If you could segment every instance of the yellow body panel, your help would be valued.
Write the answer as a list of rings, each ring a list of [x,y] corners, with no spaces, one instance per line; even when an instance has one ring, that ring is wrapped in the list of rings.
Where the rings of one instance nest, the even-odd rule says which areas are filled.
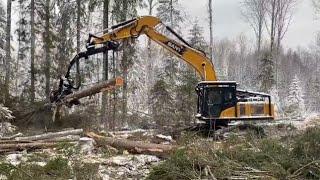
[[[237,108],[236,110],[235,107],[229,108],[225,110],[221,113],[220,119],[224,119],[243,118],[248,118],[255,117],[257,118],[262,117],[260,118],[266,117],[270,117],[269,104],[267,103],[256,104],[254,103],[240,103],[236,106]],[[273,117],[275,116],[274,111],[274,106],[275,105],[271,104],[271,117]],[[244,113],[241,112],[241,107],[242,105],[244,109]],[[256,109],[258,109],[261,108],[259,112],[258,113]],[[237,117],[236,115],[237,113]]]

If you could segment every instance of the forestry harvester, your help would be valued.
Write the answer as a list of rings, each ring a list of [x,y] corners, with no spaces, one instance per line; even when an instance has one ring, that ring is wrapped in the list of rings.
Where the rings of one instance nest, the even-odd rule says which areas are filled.
[[[60,81],[59,89],[53,92],[51,99],[52,103],[59,103],[67,96],[73,93],[73,90],[77,90],[80,85],[78,80],[78,86],[74,87],[73,82],[70,78],[70,69],[82,58],[88,58],[88,56],[99,53],[103,53],[109,50],[117,51],[124,40],[133,39],[145,35],[152,40],[191,66],[198,72],[201,77],[202,81],[198,83],[195,89],[198,97],[197,106],[197,113],[196,117],[200,120],[221,125],[227,125],[229,121],[246,120],[274,120],[274,105],[272,104],[270,95],[262,93],[252,92],[237,89],[237,83],[232,81],[218,81],[214,66],[209,58],[200,50],[194,48],[171,28],[163,24],[158,18],[150,16],[142,16],[113,26],[105,31],[102,35],[94,35],[90,34],[87,43],[87,51],[78,54],[71,62],[66,75]],[[159,31],[159,29],[164,28],[176,38],[171,39]],[[70,103],[76,104],[79,102],[75,101]]]

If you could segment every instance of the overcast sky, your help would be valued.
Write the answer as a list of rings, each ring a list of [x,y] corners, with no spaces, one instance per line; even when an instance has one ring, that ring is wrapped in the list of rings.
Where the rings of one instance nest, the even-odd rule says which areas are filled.
[[[243,33],[252,39],[254,38],[252,30],[248,24],[246,24],[241,16],[241,11],[240,4],[241,0],[213,0],[214,12],[214,30],[215,38],[220,39],[226,37],[231,39],[234,38],[240,34]],[[283,45],[286,47],[295,48],[299,46],[307,46],[313,43],[317,32],[320,31],[320,20],[316,20],[316,17],[312,5],[311,0],[299,0],[299,3],[295,10],[294,16],[288,32],[284,40],[283,41]],[[198,18],[201,22],[201,24],[204,28],[206,36],[210,35],[209,34],[207,9],[208,0],[180,0],[181,4],[187,13],[193,18]]]
[[[213,0],[214,12],[214,34],[216,39],[221,39],[226,37],[232,39],[236,37],[242,33],[246,34],[250,39],[254,40],[253,32],[249,25],[245,23],[241,15],[241,11],[240,4],[241,0]],[[317,32],[320,31],[320,19],[317,21],[312,5],[311,0],[298,0],[299,3],[295,10],[294,16],[288,32],[283,41],[283,45],[287,48],[295,48],[299,46],[303,46],[306,47],[314,42],[315,37]],[[192,22],[196,18],[199,20],[205,31],[205,36],[208,40],[209,30],[208,25],[208,21],[207,6],[208,0],[180,0],[180,3],[187,14],[192,17],[186,21]],[[14,9],[12,16],[17,18],[18,14],[17,11]],[[144,15],[145,12],[141,11],[140,10],[139,15]],[[6,5],[6,0],[0,0],[3,1]],[[186,29],[190,29],[187,26]]]

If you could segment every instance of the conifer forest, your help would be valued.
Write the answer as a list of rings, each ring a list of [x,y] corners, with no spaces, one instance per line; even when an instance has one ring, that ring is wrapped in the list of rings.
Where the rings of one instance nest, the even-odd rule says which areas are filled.
[[[0,180],[40,180],[55,179],[96,180],[123,179],[178,179],[320,179],[320,64],[320,0],[0,0]]]

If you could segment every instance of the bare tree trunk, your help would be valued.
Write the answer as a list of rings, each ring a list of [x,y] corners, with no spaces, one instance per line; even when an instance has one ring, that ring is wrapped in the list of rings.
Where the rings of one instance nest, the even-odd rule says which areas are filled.
[[[34,65],[35,59],[35,0],[31,0],[31,5],[30,14],[31,20],[30,24],[31,30],[31,45],[30,49],[31,53],[30,61],[30,83],[31,81],[30,90],[30,97],[31,103],[34,103],[35,97],[35,63]]]
[[[258,34],[258,44],[257,42],[258,49],[257,50],[259,54],[261,50],[262,38],[263,23],[263,21],[262,19],[259,23]]]
[[[146,74],[147,78],[146,76],[148,91],[148,102],[150,102],[151,95],[150,94],[153,82],[154,82],[153,77],[154,77],[153,70],[153,63],[154,61],[152,59],[152,47],[151,40],[152,39],[148,38],[148,46],[147,44],[148,51],[147,66],[147,70],[148,72]],[[149,14],[151,17],[153,13],[154,4],[154,0],[148,0],[149,11],[148,15]],[[148,112],[149,111],[152,109],[148,108]],[[149,107],[151,107],[150,105]]]
[[[7,17],[6,34],[6,45],[5,49],[6,53],[5,58],[6,59],[5,64],[6,69],[5,76],[5,103],[7,104],[10,98],[10,85],[11,67],[11,10],[12,0],[7,0]]]
[[[108,125],[109,117],[108,113],[109,101],[109,97],[107,92],[104,92],[102,96],[102,100],[101,115],[102,115],[101,119],[102,123],[105,127]],[[104,0],[104,3],[103,8],[104,6],[103,15],[103,29],[107,29],[109,25],[109,0]],[[109,63],[108,50],[107,52],[103,54],[103,70],[104,74],[103,78],[104,80],[108,80],[109,78]],[[107,33],[107,30],[106,32],[103,33]]]
[[[209,19],[210,35],[210,54],[209,52],[210,58],[213,64],[213,15],[212,0],[209,0]]]
[[[50,59],[50,22],[50,0],[46,0],[45,9],[45,30],[44,41],[45,59],[45,92],[46,98],[49,102],[50,86],[50,68],[51,64]]]
[[[77,0],[77,32],[76,36],[77,42],[77,53],[80,53],[81,47],[80,48],[81,44],[80,42],[81,40],[81,36],[80,32],[81,28],[81,20],[80,22],[81,16],[81,0]],[[76,78],[79,84],[80,80],[81,82],[80,75],[80,66],[79,61],[77,61],[76,66],[76,76],[77,76]]]
[[[272,0],[271,5],[271,22],[270,39],[270,50],[271,54],[273,54],[275,42],[276,26],[277,13],[276,6],[276,0]]]
[[[128,75],[128,53],[129,53],[127,48],[130,48],[128,42],[126,41],[125,40],[124,44],[122,61],[122,65],[124,82],[123,88],[122,101],[122,120],[125,125],[127,122],[127,97],[128,91],[127,87],[128,87],[127,83]],[[124,0],[122,1],[123,5],[123,12],[122,19],[120,20],[124,21],[127,19],[128,5],[128,1],[126,0]]]

